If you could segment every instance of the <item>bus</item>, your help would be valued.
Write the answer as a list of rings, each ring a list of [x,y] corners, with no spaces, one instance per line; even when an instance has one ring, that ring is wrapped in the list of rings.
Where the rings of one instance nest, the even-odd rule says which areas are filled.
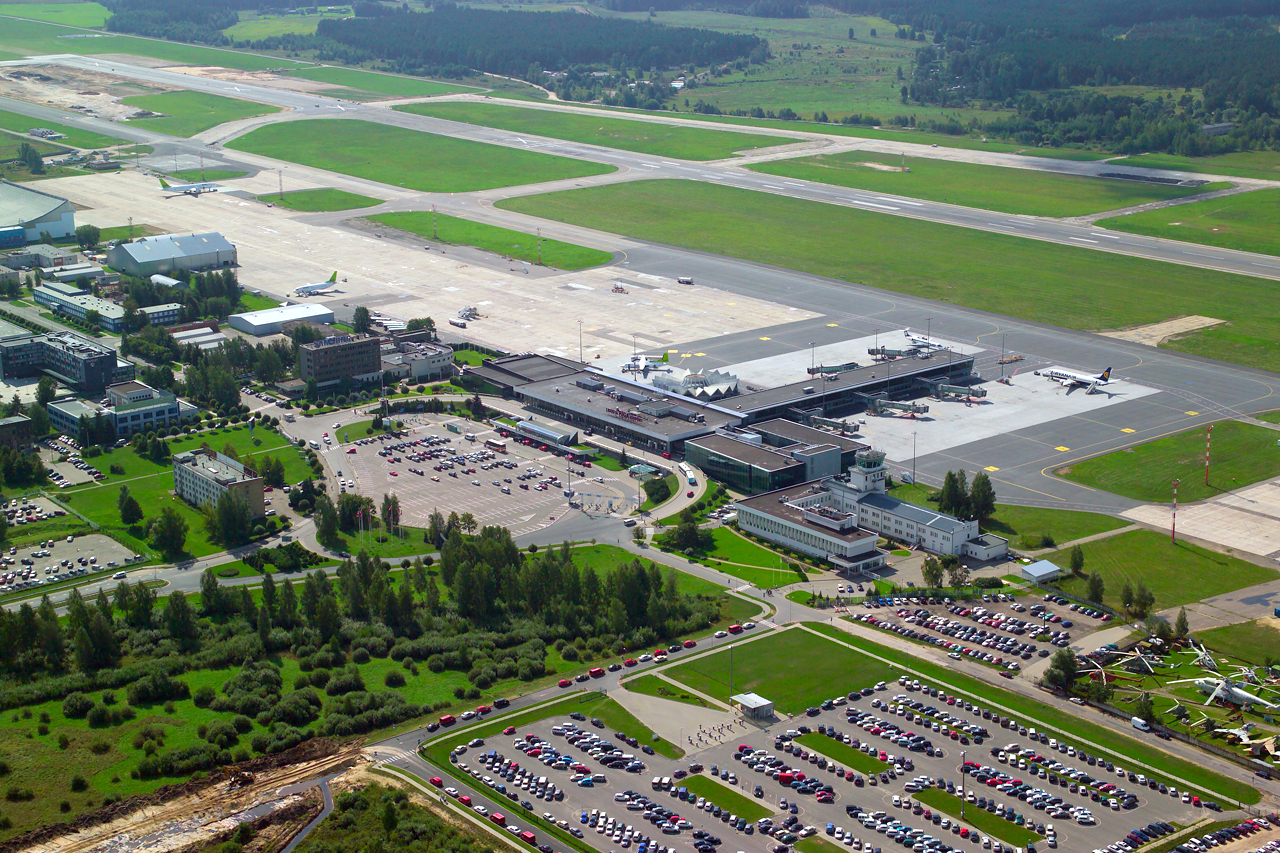
[[[505,442],[497,439],[489,438],[484,443],[485,447],[491,450],[503,453],[507,453],[507,447]]]
[[[688,485],[693,486],[697,486],[697,480],[692,467],[685,463],[681,463],[677,466],[681,474],[687,481]]]

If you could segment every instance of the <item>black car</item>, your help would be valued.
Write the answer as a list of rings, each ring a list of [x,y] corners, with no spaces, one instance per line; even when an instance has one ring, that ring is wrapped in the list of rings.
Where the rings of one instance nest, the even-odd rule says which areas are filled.
[[[510,704],[510,700],[506,698],[498,698],[493,701],[493,706],[496,708],[507,708]]]

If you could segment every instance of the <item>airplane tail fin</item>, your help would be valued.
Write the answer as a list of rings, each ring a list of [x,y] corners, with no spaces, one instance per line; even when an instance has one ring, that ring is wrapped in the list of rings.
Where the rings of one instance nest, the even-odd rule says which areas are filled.
[[[670,357],[669,352],[664,352],[662,358],[662,363],[669,363]]]
[[[1113,368],[1109,367],[1098,377],[1103,383],[1109,381],[1110,374]]]
[[[329,279],[327,283],[336,283],[338,273],[335,270]]]
[[[171,189],[170,185],[162,178],[159,178],[159,182],[162,189]]]

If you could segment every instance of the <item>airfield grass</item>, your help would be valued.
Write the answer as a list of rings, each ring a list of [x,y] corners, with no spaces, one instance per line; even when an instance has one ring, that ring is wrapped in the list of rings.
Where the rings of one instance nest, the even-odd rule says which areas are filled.
[[[8,130],[21,135],[33,142],[42,141],[28,136],[29,130],[36,127],[43,127],[65,135],[66,139],[50,141],[46,144],[66,145],[78,148],[95,150],[123,144],[123,140],[90,131],[86,131],[47,121],[34,119],[28,116],[0,110],[0,129]],[[16,22],[6,22],[6,27]]]
[[[128,240],[136,237],[149,236],[165,233],[161,228],[145,223],[135,223],[131,226],[129,225],[109,227],[100,229],[100,243],[104,244],[113,240]]]
[[[1118,165],[1134,166],[1274,180],[1280,179],[1280,151],[1246,151],[1198,158],[1164,154],[1144,154],[1126,157],[1115,161]]]
[[[1114,230],[1238,250],[1274,255],[1280,255],[1280,189],[1265,189],[1102,220],[1096,224]]]
[[[256,295],[247,291],[240,294],[240,309],[243,311],[255,311],[278,307],[280,303],[276,300],[262,295]]]
[[[626,689],[639,693],[705,708],[709,706],[707,702],[693,693],[683,691],[678,687],[652,674],[624,682]]]
[[[1082,749],[1088,741],[1091,753],[1100,749],[1127,761],[1138,761],[1155,770],[1184,779],[1203,793],[1210,792],[1233,802],[1256,803],[1260,798],[1259,793],[1245,782],[1224,776],[1192,762],[1174,756],[1155,746],[1133,738],[1119,731],[1083,720],[1070,709],[1059,709],[913,655],[909,652],[865,639],[824,623],[813,623],[810,629],[840,643],[854,646],[865,654],[891,662],[925,679],[948,685],[948,692],[955,690],[984,703],[994,703],[1015,716],[1028,718],[1025,724],[1052,727],[1062,734],[1059,738]]]
[[[684,127],[660,123],[486,103],[455,103],[400,105],[397,110],[454,121],[648,154],[655,156],[697,161],[725,159],[737,152],[786,144],[792,140],[776,137]]]
[[[1043,837],[1033,831],[1017,825],[985,810],[975,806],[964,810],[963,822],[982,833],[1016,847],[1025,848],[1028,843],[1039,841]],[[911,795],[913,799],[922,804],[955,818],[960,818],[961,810],[961,800],[956,796],[935,788],[928,788]]]
[[[388,97],[422,97],[475,91],[472,87],[448,84],[426,79],[373,72],[359,69],[330,66],[306,67],[289,73],[294,76]]]
[[[263,15],[241,10],[239,23],[223,30],[224,34],[235,41],[253,41],[291,34],[314,35],[319,21],[326,18],[339,18],[345,16],[336,14],[294,15]]]
[[[614,258],[612,253],[550,239],[542,239],[539,255],[539,238],[535,235],[446,215],[422,211],[372,215],[368,218],[389,227],[413,233],[426,240],[454,245],[468,245],[530,263],[541,263],[547,266],[568,270],[577,270],[609,263]]]
[[[816,733],[809,733],[801,736],[795,740],[804,746],[861,773],[876,774],[887,770],[890,764],[839,741]]]
[[[1280,424],[1280,411],[1272,411],[1259,414],[1255,416],[1258,420],[1275,424]]]
[[[735,652],[725,649],[698,659],[666,668],[663,674],[711,697],[727,703],[732,694],[752,692],[768,697],[781,712],[799,714],[842,691],[832,686],[831,677],[838,672],[842,684],[862,685],[891,680],[901,674],[892,667],[802,630],[773,632],[746,644],[739,643]]]
[[[1121,610],[1121,591],[1127,581],[1134,589],[1141,582],[1155,595],[1155,610],[1175,607],[1278,578],[1276,571],[1226,555],[1216,553],[1182,541],[1173,544],[1165,533],[1151,530],[1137,530],[1081,544],[1085,560],[1084,573],[1101,575],[1105,585],[1103,604]],[[1082,597],[1088,589],[1086,577],[1064,576],[1058,584],[1062,589]],[[1049,555],[1045,559],[1064,567],[1070,564],[1070,550],[1064,549]]]
[[[264,126],[227,144],[231,148],[425,192],[464,192],[602,174],[613,171],[612,167],[540,153],[518,150],[361,121],[359,120],[309,120],[305,131],[295,122]]]
[[[247,172],[236,170],[207,170],[191,169],[172,173],[171,177],[185,183],[215,182],[229,180],[245,176]]]
[[[5,133],[0,133],[0,162],[17,159],[24,143],[29,144],[42,156],[48,156],[65,150],[38,138],[28,137],[23,138]]]
[[[903,158],[897,155],[857,151],[759,163],[747,167],[762,173],[1015,214],[1055,217],[1075,216],[1198,194],[1206,189],[1167,186],[1111,179],[1062,175],[1027,170],[923,158]],[[903,162],[909,171],[901,171]]]
[[[760,803],[740,793],[726,784],[714,781],[710,777],[694,774],[681,781],[681,785],[688,788],[689,792],[698,797],[704,797],[709,802],[720,806],[730,813],[745,818],[749,822],[754,822],[775,812]]]
[[[164,115],[130,120],[137,126],[161,133],[186,138],[230,121],[279,112],[279,107],[202,92],[186,91],[176,91],[150,95],[126,97],[122,102],[130,106]]]
[[[1280,475],[1280,448],[1275,431],[1262,426],[1234,421],[1224,421],[1213,426],[1211,462],[1207,486],[1203,476],[1205,441],[1205,429],[1195,428],[1073,464],[1056,472],[1060,476],[1083,485],[1142,501],[1167,501],[1171,499],[1171,480],[1181,478],[1178,498],[1185,502],[1198,501]]]
[[[1169,348],[1258,368],[1280,371],[1280,315],[1256,310],[1270,284],[1257,279],[899,217],[694,181],[639,181],[502,200],[498,207],[648,240],[847,280],[897,292],[987,310],[993,306],[1018,318],[1079,329],[1113,329],[1193,314],[1208,314],[1231,322],[1166,343]],[[1054,295],[1070,291],[1078,297],[1065,302]]]
[[[292,210],[303,212],[320,212],[337,211],[375,206],[382,204],[382,200],[336,189],[314,189],[290,192],[283,195],[273,194],[259,196],[258,200]]]
[[[1222,651],[1242,659],[1256,666],[1264,665],[1268,660],[1280,660],[1280,620],[1273,618],[1264,618],[1195,632],[1196,638],[1207,647],[1216,651]]]
[[[74,2],[72,3],[8,3],[0,4],[0,15],[24,18],[75,27],[95,28],[104,26],[110,12],[107,8],[95,2]]]

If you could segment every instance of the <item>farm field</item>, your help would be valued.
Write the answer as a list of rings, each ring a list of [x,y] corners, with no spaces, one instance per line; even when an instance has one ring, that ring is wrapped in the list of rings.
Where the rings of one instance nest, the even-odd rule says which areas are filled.
[[[544,154],[506,148],[355,120],[325,120],[325,126],[308,125],[308,130],[324,132],[300,133],[296,122],[264,126],[227,144],[232,148],[392,185],[428,192],[463,192],[601,174],[613,171],[612,167]]]
[[[289,72],[293,76],[387,97],[422,97],[473,91],[471,87],[443,83],[428,79],[385,74],[353,68],[330,66],[312,66]]]
[[[661,180],[632,182],[502,200],[498,207],[643,239],[784,267],[975,308],[1000,305],[1002,311],[1029,320],[1080,329],[1120,328],[1184,315],[1204,314],[1229,320],[1230,325],[1209,329],[1165,344],[1172,349],[1264,369],[1280,370],[1280,317],[1256,310],[1257,301],[1270,285],[1262,280],[1058,245],[698,182]],[[1080,296],[1069,305],[1054,296],[1069,289]]]
[[[1231,591],[1277,579],[1275,571],[1229,556],[1212,552],[1184,542],[1171,543],[1166,533],[1148,530],[1137,530],[1080,545],[1085,558],[1084,573],[1101,575],[1105,585],[1104,604],[1120,611],[1122,588],[1127,581],[1135,588],[1142,582],[1155,595],[1155,610],[1161,610],[1193,602]],[[1084,597],[1088,587],[1085,577],[1063,577],[1058,585],[1077,596]],[[1069,566],[1070,555],[1065,549],[1044,557],[1059,566]]]
[[[132,120],[132,123],[150,130],[174,136],[187,138],[224,123],[250,117],[279,112],[279,107],[206,93],[189,91],[176,91],[158,94],[135,96],[123,99],[124,104],[164,115]]]
[[[1164,154],[1140,154],[1115,160],[1118,165],[1134,166],[1274,180],[1280,178],[1280,151],[1248,151],[1198,158]]]
[[[742,692],[753,692],[769,697],[781,712],[802,715],[807,707],[818,705],[838,692],[828,677],[815,675],[840,673],[840,684],[862,685],[891,680],[901,674],[891,667],[805,631],[794,629],[772,633],[746,644],[735,644],[736,654],[726,648],[696,660],[665,667],[664,675],[725,703],[731,695]]]
[[[1280,460],[1274,431],[1257,425],[1225,420],[1213,426],[1210,470],[1207,485],[1202,475],[1204,463],[1205,429],[1197,428],[1159,438],[1122,450],[1079,462],[1058,471],[1058,475],[1077,483],[1143,501],[1166,501],[1171,498],[1170,481],[1180,477],[1179,500],[1186,502],[1201,500],[1280,475]]]
[[[95,28],[104,26],[110,11],[104,6],[95,2],[75,2],[71,3],[0,3],[0,15],[22,18],[59,24],[71,27]]]
[[[390,227],[410,232],[428,241],[457,245],[469,245],[518,260],[541,264],[566,270],[577,270],[606,264],[614,260],[612,253],[549,239],[541,239],[541,252],[539,256],[539,240],[535,235],[446,215],[420,211],[378,214],[367,218]]]
[[[1102,220],[1096,224],[1113,230],[1239,250],[1280,256],[1280,189],[1264,189],[1255,191]]]
[[[726,159],[736,152],[787,144],[790,140],[777,137],[683,127],[659,123],[499,105],[454,102],[433,104],[414,104],[395,107],[401,111],[471,124],[649,154],[654,156],[699,161]]]
[[[749,166],[753,171],[795,179],[813,181],[1014,214],[1055,217],[1069,217],[1198,194],[1209,189],[1143,184],[1137,182],[1073,176],[924,158],[904,158],[889,154],[854,151],[845,153],[759,163]]]
[[[84,149],[100,149],[122,144],[123,140],[46,121],[40,121],[24,115],[0,110],[0,128],[37,141],[28,136],[28,131],[35,127],[43,127],[67,135],[66,139],[46,141],[51,145],[67,145]]]
[[[275,194],[259,196],[258,200],[284,208],[301,212],[321,212],[347,210],[375,206],[381,204],[383,200],[335,189],[315,189],[290,192],[281,195]]]

